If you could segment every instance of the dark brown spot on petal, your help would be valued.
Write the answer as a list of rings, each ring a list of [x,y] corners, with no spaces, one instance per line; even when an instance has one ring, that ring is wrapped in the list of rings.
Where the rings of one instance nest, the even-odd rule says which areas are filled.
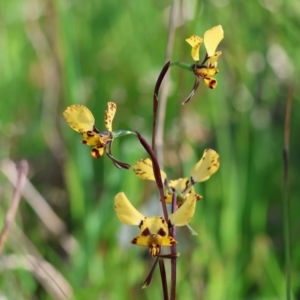
[[[137,238],[135,238],[130,242],[133,244],[137,244]]]
[[[100,156],[100,152],[95,148],[93,148],[91,152],[91,155],[95,158],[99,158]]]
[[[151,235],[149,228],[148,227],[142,231],[141,234],[143,236],[147,236]]]
[[[160,228],[157,233],[158,234],[161,236],[166,236],[167,235],[166,231],[162,228]]]

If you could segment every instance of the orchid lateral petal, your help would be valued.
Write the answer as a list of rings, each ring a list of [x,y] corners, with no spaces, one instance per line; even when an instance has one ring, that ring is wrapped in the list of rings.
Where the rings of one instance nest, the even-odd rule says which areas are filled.
[[[115,211],[119,220],[123,223],[129,225],[140,225],[141,223],[145,218],[145,216],[141,214],[138,210],[135,209],[126,196],[123,192],[121,192],[116,195],[114,205]]]
[[[172,225],[179,226],[183,226],[188,224],[192,218],[193,217],[196,205],[196,198],[191,196],[184,202],[182,206],[169,216],[169,220],[171,224]]]
[[[199,61],[199,57],[200,47],[203,41],[203,39],[201,37],[194,35],[189,38],[186,39],[186,41],[191,47],[192,45],[191,55],[194,61]]]
[[[67,107],[63,113],[65,119],[71,128],[76,131],[80,133],[88,131],[93,131],[93,127],[95,122],[94,116],[93,115],[89,109],[83,105],[75,104],[77,105],[72,105]]]
[[[105,125],[106,129],[110,132],[112,132],[112,122],[114,118],[116,111],[117,107],[115,103],[113,102],[108,102],[108,106],[107,110],[106,110],[104,115]]]
[[[218,170],[220,165],[219,158],[219,154],[215,151],[211,149],[206,149],[203,154],[202,158],[199,161],[193,168],[191,172],[192,181],[197,182],[202,182],[207,180]]]
[[[155,181],[155,177],[154,177],[152,161],[148,158],[146,158],[138,161],[137,161],[133,167],[133,170],[136,175],[141,179],[146,180],[150,180]],[[165,181],[166,177],[167,177],[165,173],[161,169],[160,172],[162,180],[163,181]]]

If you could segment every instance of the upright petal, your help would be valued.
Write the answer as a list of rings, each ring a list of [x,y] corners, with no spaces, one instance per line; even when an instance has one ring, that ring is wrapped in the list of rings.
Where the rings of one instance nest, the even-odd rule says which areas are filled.
[[[134,173],[141,179],[146,180],[150,180],[155,181],[155,179],[153,171],[152,161],[148,158],[144,158],[136,162],[133,168]],[[164,173],[161,169],[160,174],[161,172],[162,181],[164,182],[167,177],[166,176],[165,171]]]
[[[214,27],[209,30],[206,31],[204,35],[204,43],[208,56],[211,57],[215,52],[217,47],[223,38],[224,37],[224,33],[223,29],[221,25],[217,25],[219,26]]]
[[[219,168],[220,163],[219,160],[219,154],[215,151],[211,149],[205,149],[205,150],[202,157],[199,161],[193,168],[191,172],[191,176],[193,181],[196,182],[202,182],[208,180]]]
[[[88,131],[92,131],[95,123],[95,120],[93,115],[89,109],[83,105],[77,105],[79,104],[75,105],[72,105],[66,108],[66,109],[63,113],[65,119],[71,128],[76,131],[80,133]]]
[[[105,117],[105,126],[109,132],[112,132],[112,122],[114,118],[116,111],[117,106],[116,105],[114,102],[108,102],[108,108],[105,112],[104,119]]]
[[[123,223],[129,225],[138,225],[138,227],[145,218],[145,216],[141,214],[138,210],[135,209],[126,196],[123,192],[121,192],[116,195],[114,205],[115,211],[119,220]]]
[[[199,61],[199,57],[200,47],[203,41],[204,40],[200,37],[194,35],[189,38],[186,39],[186,42],[190,45],[192,46],[191,55],[194,61]]]

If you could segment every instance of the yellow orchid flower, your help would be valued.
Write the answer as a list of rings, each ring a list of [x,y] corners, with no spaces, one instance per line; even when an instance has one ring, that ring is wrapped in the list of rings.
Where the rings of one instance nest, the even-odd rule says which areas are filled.
[[[161,217],[160,216],[146,217],[137,210],[134,207],[123,192],[116,194],[114,206],[117,217],[123,223],[129,225],[135,225],[140,227],[140,234],[131,241],[132,244],[148,247],[152,257],[159,256],[162,246],[171,246],[177,243],[175,239],[169,235],[169,228],[172,226],[184,226],[188,224],[192,218],[194,214],[196,202],[193,197],[189,198],[178,210],[169,216],[169,220],[168,222]]]
[[[86,106],[77,104],[67,107],[63,113],[64,117],[66,121],[72,129],[80,133],[83,137],[82,143],[93,147],[91,151],[91,155],[93,158],[97,158],[101,157],[106,150],[106,154],[112,159],[116,166],[127,168],[130,166],[115,159],[111,154],[111,145],[114,138],[112,132],[112,122],[114,118],[116,111],[117,105],[113,102],[107,102],[107,108],[104,114],[104,121],[107,131],[101,132],[96,128],[95,123],[95,119],[92,113]]]
[[[196,62],[193,68],[194,73],[195,77],[195,82],[192,90],[190,94],[187,98],[182,104],[185,104],[191,99],[198,87],[201,79],[202,79],[205,85],[211,89],[215,89],[217,85],[217,80],[212,77],[220,71],[217,68],[217,60],[223,52],[219,51],[216,51],[217,48],[224,36],[224,32],[222,26],[218,25],[206,31],[204,35],[204,39],[198,36],[194,35],[186,39],[187,43],[192,47],[191,55],[193,60]],[[206,55],[201,63],[199,63],[200,57],[200,47],[203,42],[206,49]]]
[[[195,182],[200,182],[208,180],[219,168],[219,156],[216,151],[207,148],[204,152],[202,157],[199,161],[193,168],[191,172],[191,176],[190,180],[187,178],[182,178],[175,180],[171,180],[167,181],[167,177],[165,173],[161,170],[161,175],[163,182],[166,186],[166,190],[165,197],[166,203],[172,203],[172,194],[175,193],[177,200],[177,206],[179,207],[185,202],[188,197],[194,197],[196,201],[202,198],[202,196],[196,193],[193,186]],[[156,181],[153,173],[152,162],[149,158],[138,160],[133,167],[133,170],[140,179]]]
[[[188,197],[194,197],[197,202],[199,200],[203,197],[195,192],[194,188],[190,183],[188,179],[189,178],[180,178],[176,180],[170,180],[168,181],[168,185],[169,189],[166,192],[166,197],[165,195],[166,203],[172,203],[172,192],[174,193],[175,192],[176,193],[177,205],[179,207],[186,201]]]

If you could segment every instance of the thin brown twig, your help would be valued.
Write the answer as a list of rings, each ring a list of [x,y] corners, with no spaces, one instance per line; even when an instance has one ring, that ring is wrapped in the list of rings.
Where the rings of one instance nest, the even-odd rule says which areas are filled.
[[[0,259],[0,273],[6,270],[23,269],[27,270],[32,273],[39,282],[45,289],[49,293],[50,297],[54,299],[61,300],[72,299],[72,295],[73,293],[72,288],[60,272],[52,265],[45,260],[41,260],[34,256],[28,254],[24,255],[10,254],[11,255],[2,256]]]
[[[77,242],[72,235],[68,234],[65,223],[58,217],[47,202],[39,192],[35,188],[29,180],[26,177],[25,180],[24,187],[22,191],[22,195],[35,212],[42,222],[51,233],[59,237],[60,243],[63,249],[69,254],[73,253],[77,247]],[[15,188],[17,185],[17,179],[18,175],[15,169],[14,163],[11,160],[7,159],[1,162],[0,166],[0,170],[8,179],[13,185]]]
[[[14,189],[12,197],[9,208],[5,217],[5,219],[3,227],[0,234],[0,255],[1,253],[8,235],[16,215],[21,198],[21,192],[23,188],[28,171],[28,164],[26,160],[23,160],[18,164],[17,169],[18,173],[16,185]]]

